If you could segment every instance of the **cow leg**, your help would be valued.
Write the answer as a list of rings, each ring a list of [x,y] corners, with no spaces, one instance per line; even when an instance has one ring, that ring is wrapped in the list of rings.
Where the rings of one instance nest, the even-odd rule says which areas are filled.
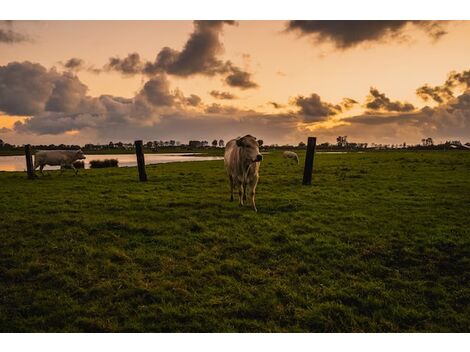
[[[78,168],[77,170],[73,164],[71,164],[71,168],[74,170],[75,174],[76,176],[78,172]]]
[[[239,205],[242,206],[244,205],[243,199],[244,201],[244,187],[242,183],[240,183],[239,186]]]
[[[46,164],[41,164],[40,167],[40,171],[41,175],[43,175],[44,177],[43,169],[45,165]]]
[[[243,201],[246,202],[247,198],[247,184],[244,184],[242,185],[243,189]]]
[[[61,163],[60,168],[60,175],[62,175],[64,171],[65,167],[65,164]]]
[[[250,190],[249,194],[250,196],[252,208],[255,212],[257,212],[257,208],[255,202],[255,196],[256,192],[257,180],[254,180],[256,181],[252,184],[251,184],[249,188]]]
[[[230,191],[231,195],[230,197],[230,201],[234,201],[234,195],[233,197],[234,189],[233,179],[231,175],[229,176],[230,184]]]

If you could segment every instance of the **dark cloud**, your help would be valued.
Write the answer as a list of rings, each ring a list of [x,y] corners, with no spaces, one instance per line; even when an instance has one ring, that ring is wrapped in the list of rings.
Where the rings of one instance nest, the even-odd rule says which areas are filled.
[[[10,29],[0,29],[0,43],[11,44],[30,41],[30,38],[26,35],[16,32]]]
[[[250,73],[243,70],[228,61],[219,60],[219,56],[224,53],[224,47],[220,40],[220,36],[223,30],[224,24],[235,25],[236,21],[194,21],[194,30],[181,51],[176,50],[165,46],[158,54],[154,62],[147,62],[143,65],[142,72],[150,76],[160,72],[166,72],[167,74],[184,77],[188,77],[197,74],[209,76],[220,75],[225,75],[225,82],[231,86],[243,89],[255,88],[259,85],[252,81]]]
[[[130,53],[127,57],[123,58],[115,57],[110,58],[108,64],[104,68],[105,70],[112,71],[116,71],[121,73],[124,75],[133,75],[141,73],[143,68],[143,64],[138,53]]]
[[[258,87],[258,84],[257,84],[251,80],[251,74],[236,67],[232,66],[231,69],[231,73],[226,77],[225,81],[229,86],[236,87],[241,89],[245,89],[256,88]]]
[[[211,96],[217,99],[226,100],[230,100],[238,98],[233,94],[229,92],[217,91],[218,90],[213,90],[208,93],[211,95]]]
[[[322,101],[319,95],[314,93],[307,97],[302,96],[298,96],[293,99],[293,104],[300,108],[299,114],[303,115],[306,122],[316,122],[326,120],[330,116],[336,115],[342,111],[341,105],[334,105],[327,102]]]
[[[187,98],[185,100],[186,104],[190,105],[191,106],[196,106],[200,105],[201,101],[201,98],[198,96],[194,94],[192,94]]]
[[[276,109],[284,108],[285,106],[281,104],[274,102],[270,101],[272,102],[269,102],[267,103],[271,105]]]
[[[453,92],[455,88],[461,88],[466,89],[470,88],[470,70],[466,71],[458,72],[451,72],[446,80],[443,85],[432,87],[427,84],[421,87],[416,90],[416,94],[420,97],[425,101],[432,100],[440,104],[447,102],[454,97],[454,92]]]
[[[351,98],[343,98],[343,100],[340,104],[343,110],[348,110],[352,108],[354,106],[360,103],[357,102],[357,101]]]
[[[223,53],[224,49],[219,37],[223,29],[223,24],[234,25],[235,21],[194,21],[194,30],[185,44],[182,50],[178,51],[168,47],[163,48],[159,53],[154,63],[146,63],[145,71],[152,74],[156,72],[163,71],[173,75],[184,76],[189,76],[195,74],[213,75],[227,72],[226,63],[218,59],[218,56]]]
[[[170,93],[169,83],[164,75],[160,75],[150,79],[150,80],[146,82],[140,93],[142,95],[146,98],[148,102],[155,106],[170,106],[174,104],[175,100],[175,95]]]
[[[222,104],[213,103],[205,108],[205,112],[211,114],[234,114],[240,111],[239,110],[239,109],[235,107],[231,106],[221,105]]]
[[[287,31],[294,31],[302,35],[309,35],[314,37],[318,42],[330,42],[340,49],[347,49],[361,44],[396,39],[403,39],[407,25],[412,25],[422,30],[436,41],[446,33],[444,29],[445,24],[444,21],[419,21],[397,20],[318,20],[304,21],[296,20],[287,22]]]
[[[371,110],[378,111],[376,110],[392,112],[394,111],[399,112],[407,112],[415,110],[415,108],[412,104],[408,103],[404,103],[397,101],[391,101],[385,94],[381,93],[375,88],[370,88],[370,93],[367,99],[366,107]]]
[[[80,81],[76,76],[67,73],[57,76],[54,80],[54,87],[46,103],[45,108],[46,111],[57,112],[75,112],[80,106],[86,98],[87,86],[80,82]]]
[[[12,62],[5,66],[0,66],[0,111],[12,115],[32,115],[44,111],[47,102],[54,88],[55,82],[59,76],[56,71],[50,71],[40,65],[29,62]]]
[[[83,69],[84,65],[84,60],[83,60],[79,58],[71,58],[61,65],[65,68],[72,71],[78,71],[82,69]]]

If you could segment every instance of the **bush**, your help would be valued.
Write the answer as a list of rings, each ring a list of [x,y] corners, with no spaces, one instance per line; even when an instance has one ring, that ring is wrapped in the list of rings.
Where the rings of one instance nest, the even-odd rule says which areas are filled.
[[[74,162],[73,165],[76,169],[84,169],[85,167],[85,163],[82,161],[78,161],[78,160]]]
[[[91,160],[90,163],[90,168],[103,168],[114,167],[118,167],[118,160],[116,159],[106,159],[104,160]]]

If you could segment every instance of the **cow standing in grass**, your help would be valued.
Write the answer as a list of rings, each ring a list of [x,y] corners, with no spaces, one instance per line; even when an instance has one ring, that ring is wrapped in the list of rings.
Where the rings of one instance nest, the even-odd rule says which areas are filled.
[[[83,154],[82,150],[40,150],[35,153],[34,164],[34,169],[36,169],[39,165],[41,174],[43,174],[43,169],[45,165],[56,166],[61,166],[61,174],[64,168],[70,168],[74,169],[76,175],[78,171],[73,164],[75,161],[79,160],[86,159],[85,155]]]
[[[298,165],[299,164],[299,160],[298,156],[295,152],[289,151],[284,151],[283,153],[283,157],[286,159],[290,159],[295,161]]]
[[[259,170],[260,162],[263,158],[259,151],[259,146],[256,138],[250,135],[247,135],[243,137],[231,140],[226,144],[224,156],[224,165],[229,177],[231,192],[231,202],[234,198],[233,194],[234,188],[239,190],[239,205],[243,206],[249,193],[253,210],[257,211],[255,200],[255,194],[259,176]]]

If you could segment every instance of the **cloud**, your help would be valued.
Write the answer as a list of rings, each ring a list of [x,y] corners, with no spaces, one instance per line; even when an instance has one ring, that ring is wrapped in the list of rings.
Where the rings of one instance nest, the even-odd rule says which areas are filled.
[[[217,99],[226,100],[230,100],[238,98],[233,94],[229,92],[217,91],[218,90],[213,90],[208,93],[211,95],[211,96]]]
[[[215,103],[213,103],[205,108],[205,112],[211,114],[231,114],[238,113],[239,109],[233,106],[226,106]]]
[[[445,34],[445,21],[419,21],[397,20],[375,20],[371,21],[357,20],[314,20],[308,21],[294,20],[287,23],[287,31],[293,31],[303,36],[307,35],[312,37],[318,42],[329,42],[339,49],[348,49],[357,46],[361,44],[394,40],[403,40],[408,26],[413,26],[422,30],[434,40],[437,40]]]
[[[116,71],[129,76],[141,73],[144,65],[141,60],[139,53],[129,53],[128,56],[122,59],[118,57],[109,58],[107,65],[103,68],[108,71]]]
[[[61,65],[65,68],[72,71],[78,71],[84,68],[84,60],[77,58],[74,57],[69,59],[64,63]]]
[[[158,54],[155,62],[146,64],[146,72],[153,73],[160,71],[164,71],[170,74],[186,77],[195,74],[213,75],[227,72],[227,68],[225,63],[217,58],[224,50],[222,43],[220,41],[219,37],[223,29],[223,24],[235,25],[235,21],[194,21],[194,30],[185,44],[182,50],[178,51],[168,47],[163,48]]]
[[[243,89],[257,88],[259,84],[257,84],[251,80],[251,74],[236,67],[232,66],[231,69],[231,73],[226,77],[225,81],[229,86],[238,88]]]
[[[196,106],[200,105],[201,101],[201,98],[198,96],[194,94],[192,94],[187,98],[185,100],[186,104],[196,107]]]
[[[145,83],[144,86],[139,94],[145,97],[149,103],[155,106],[172,106],[175,100],[175,95],[170,93],[169,84],[165,76],[161,75],[152,78]]]
[[[272,101],[267,103],[272,106],[276,109],[284,108],[285,106],[282,104],[280,104]]]
[[[31,40],[27,35],[16,32],[10,29],[0,29],[0,43],[11,44],[25,42],[27,42]]]
[[[11,129],[5,127],[1,127],[3,128],[0,128],[0,133],[8,133],[12,131]]]
[[[48,100],[54,88],[55,82],[59,76],[57,72],[47,69],[40,65],[29,62],[12,62],[5,66],[0,66],[0,110],[11,115],[32,115],[43,111]]]
[[[328,117],[336,115],[340,113],[348,110],[358,102],[350,98],[344,98],[342,102],[336,105],[326,102],[322,101],[318,94],[314,93],[307,97],[301,96],[296,97],[291,100],[291,104],[296,106],[300,108],[299,114],[303,116],[305,122],[317,122],[326,120]],[[270,103],[276,108],[277,103]]]
[[[397,101],[391,101],[385,94],[381,93],[376,89],[371,87],[370,89],[370,93],[367,98],[366,107],[371,110],[377,111],[377,110],[390,112],[394,111],[399,112],[407,112],[415,110],[415,108],[412,104],[408,103],[404,103]]]
[[[457,88],[463,88],[464,90],[470,88],[470,70],[467,71],[457,72],[454,71],[449,74],[447,79],[442,85],[438,86],[432,87],[426,84],[420,87],[416,90],[416,94],[420,97],[425,101],[433,100],[435,102],[439,103],[439,104],[447,102],[453,98],[454,98],[454,90]]]

